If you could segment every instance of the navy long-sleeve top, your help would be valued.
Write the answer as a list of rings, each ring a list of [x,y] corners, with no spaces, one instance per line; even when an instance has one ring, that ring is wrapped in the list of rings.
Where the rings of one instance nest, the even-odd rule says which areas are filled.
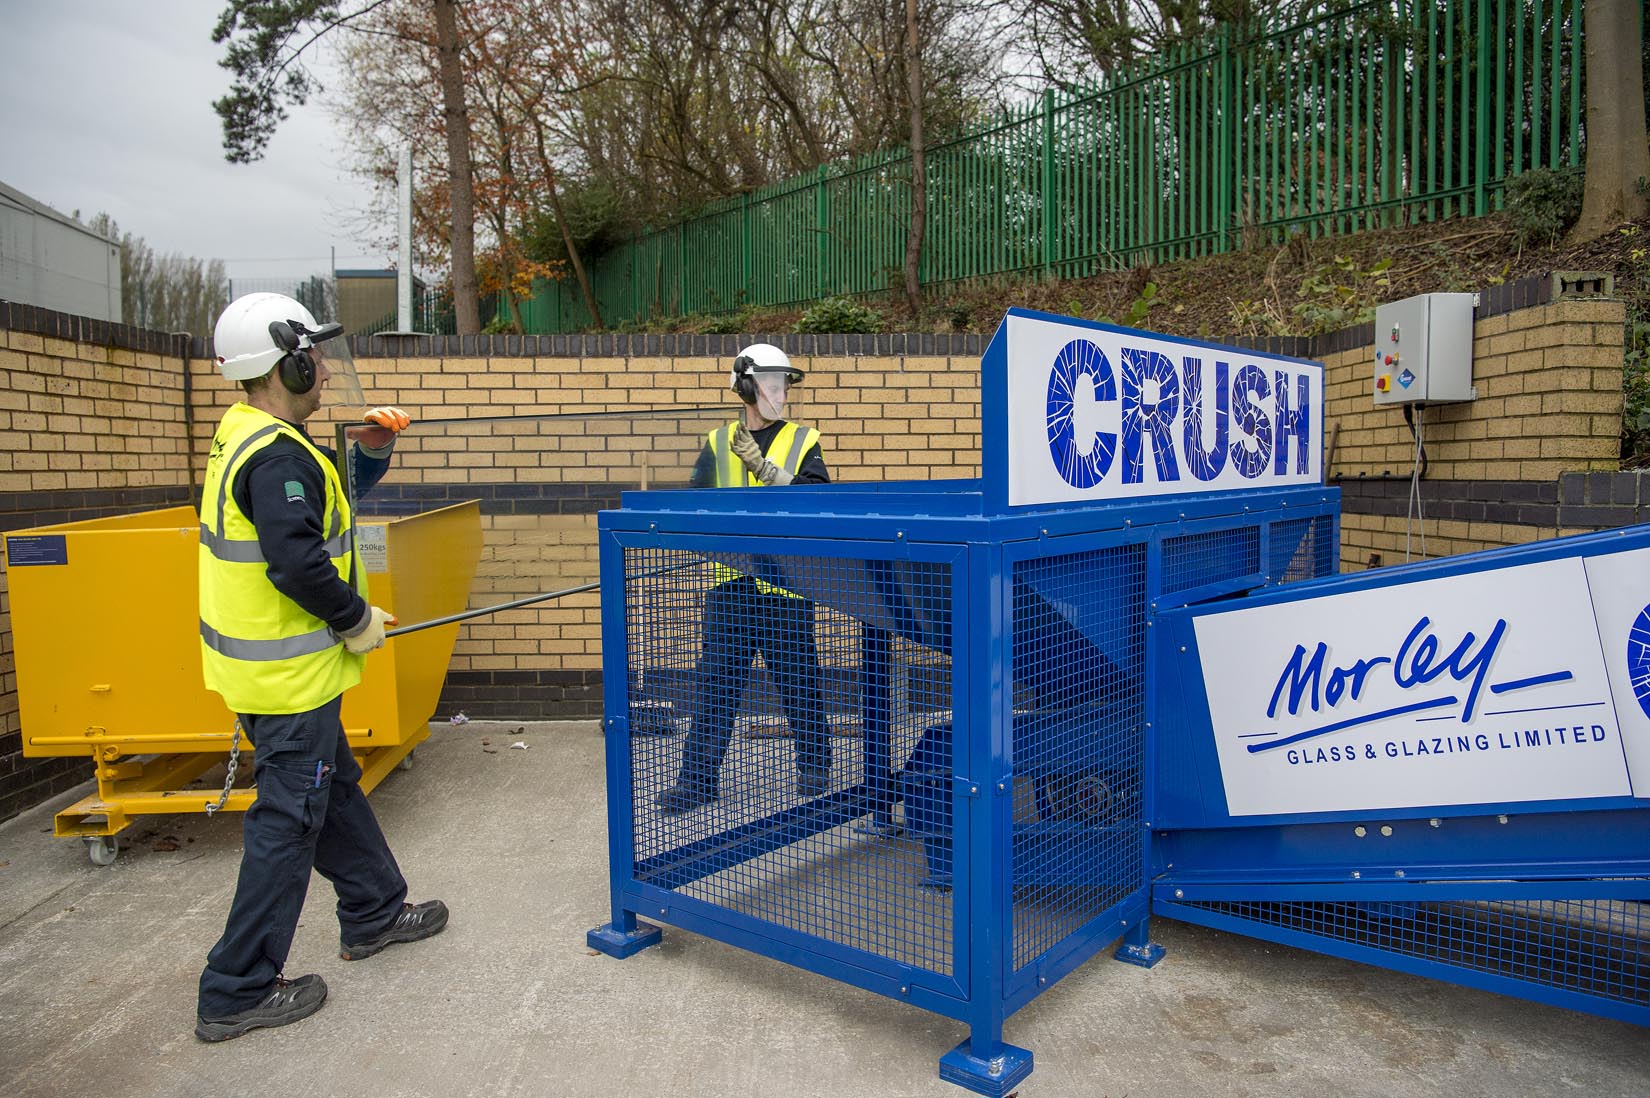
[[[247,459],[231,488],[234,501],[255,527],[267,568],[266,574],[276,589],[341,634],[356,630],[367,617],[369,606],[340,575],[326,551],[324,525],[325,475],[312,456],[295,441],[282,435]],[[389,467],[390,447],[371,451],[356,443],[351,457],[357,499],[382,479]],[[332,461],[335,451],[317,444],[319,451]],[[302,425],[288,424],[309,438]]]

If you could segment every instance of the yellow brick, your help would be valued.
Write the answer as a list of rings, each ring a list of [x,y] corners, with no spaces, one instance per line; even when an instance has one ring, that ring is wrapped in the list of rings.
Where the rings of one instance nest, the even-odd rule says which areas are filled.
[[[1556,323],[1532,329],[1530,333],[1528,346],[1535,348],[1592,345],[1595,341],[1594,325],[1581,323]]]
[[[1528,347],[1528,333],[1521,331],[1508,331],[1485,340],[1481,338],[1475,340],[1475,366],[1477,360],[1483,357],[1504,355],[1521,351]]]
[[[1625,302],[1608,299],[1596,300],[1565,300],[1552,303],[1548,309],[1552,322],[1560,324],[1575,323],[1623,323],[1625,316]]]
[[[1583,346],[1569,346],[1547,349],[1545,353],[1548,366],[1594,368],[1619,372],[1624,367],[1624,346],[1619,343],[1600,343]],[[1587,385],[1584,380],[1578,384]]]
[[[1541,450],[1543,458],[1564,458],[1597,459],[1605,458],[1618,446],[1613,439],[1597,439],[1585,437],[1555,437],[1541,439]]]
[[[1553,352],[1548,352],[1547,366],[1543,369],[1524,374],[1525,391],[1572,391],[1590,389],[1592,380],[1592,371],[1586,368],[1559,365],[1553,361]]]

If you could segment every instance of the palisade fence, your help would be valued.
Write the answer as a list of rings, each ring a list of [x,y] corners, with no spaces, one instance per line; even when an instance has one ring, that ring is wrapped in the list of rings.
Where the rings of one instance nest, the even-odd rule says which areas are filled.
[[[1295,232],[1317,235],[1491,212],[1501,206],[1506,180],[1532,168],[1580,169],[1583,137],[1582,0],[1368,0],[1287,27],[1224,31],[1207,42],[1168,49],[1128,69],[1103,75],[1097,89],[1065,98],[1052,91],[993,126],[927,149],[928,209],[920,279],[930,288],[984,276],[1033,274],[1073,278],[1279,241]],[[654,316],[727,312],[745,305],[771,307],[900,287],[911,194],[909,150],[900,149],[815,171],[716,205],[669,228],[646,233],[585,262],[607,325]],[[529,332],[577,331],[591,324],[576,285],[568,280],[540,285],[522,313]]]

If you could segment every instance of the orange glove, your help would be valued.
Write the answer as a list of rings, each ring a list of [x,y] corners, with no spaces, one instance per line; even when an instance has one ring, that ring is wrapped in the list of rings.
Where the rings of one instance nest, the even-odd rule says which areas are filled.
[[[410,425],[411,420],[407,413],[397,407],[389,406],[383,406],[372,409],[365,413],[364,420],[369,423],[385,428],[393,432],[399,432]]]

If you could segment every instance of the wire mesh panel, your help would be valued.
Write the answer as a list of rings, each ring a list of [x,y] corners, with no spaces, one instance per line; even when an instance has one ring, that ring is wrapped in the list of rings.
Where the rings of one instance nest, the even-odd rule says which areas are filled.
[[[931,627],[949,620],[952,576],[948,567],[795,555],[722,554],[679,548],[625,550],[634,878],[748,917],[945,976],[953,974],[951,893],[933,885],[932,850],[921,837],[892,826],[897,770],[916,752],[927,728],[950,717],[948,635]]]
[[[1650,902],[1599,899],[1391,902],[1262,902],[1216,901],[1183,904],[1183,908],[1215,914],[1248,926],[1233,927],[1266,938],[1283,931],[1323,940],[1322,950],[1339,953],[1337,946],[1355,946],[1442,966],[1644,1008],[1650,1007]]]
[[[1274,522],[1268,525],[1267,577],[1269,583],[1280,584],[1330,575],[1335,572],[1338,548],[1332,515],[1324,515],[1311,518]]]
[[[1163,540],[1161,592],[1166,593],[1186,591],[1236,577],[1253,575],[1260,571],[1260,527],[1251,526],[1168,537]]]
[[[1015,968],[1023,967],[1142,887],[1146,545],[1139,543],[1016,563],[1013,572],[1013,611],[1010,641],[1016,704],[1010,731],[1013,760],[1013,952]]]

